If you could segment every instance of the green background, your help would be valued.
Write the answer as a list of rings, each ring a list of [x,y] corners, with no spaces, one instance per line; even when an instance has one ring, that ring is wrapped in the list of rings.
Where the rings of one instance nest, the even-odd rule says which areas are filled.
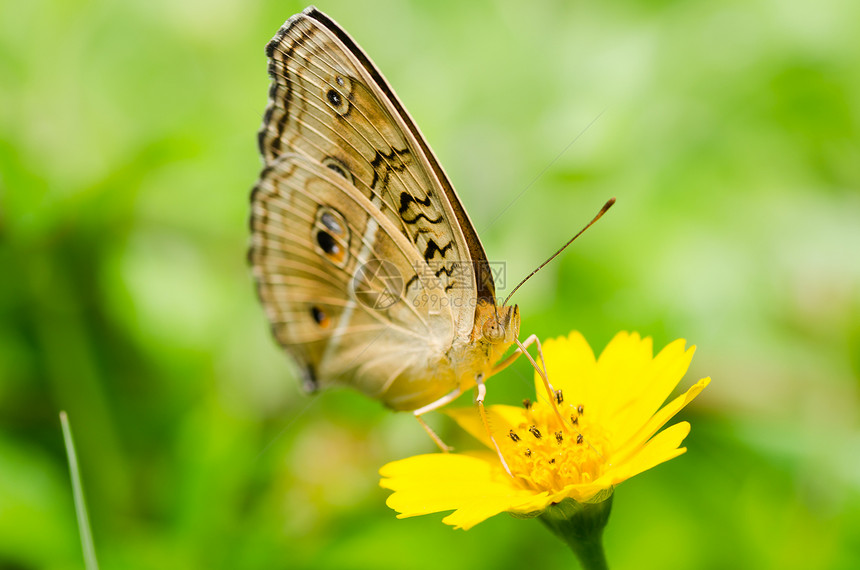
[[[580,329],[598,352],[619,329],[652,336],[658,348],[681,336],[699,348],[681,388],[706,375],[712,385],[682,415],[693,423],[687,454],[619,486],[605,540],[613,568],[856,568],[860,562],[860,66],[860,3],[851,0],[640,2],[321,2],[318,6],[345,27],[382,69],[430,141],[463,199],[491,260],[506,262],[508,280],[515,283],[574,233],[612,195],[619,201],[610,214],[517,294],[524,332],[547,338]],[[448,568],[574,567],[571,553],[538,523],[500,515],[466,532],[449,529],[436,515],[398,521],[385,505],[376,470],[387,461],[434,449],[409,414],[393,414],[350,390],[302,395],[290,364],[271,340],[246,267],[248,195],[261,166],[254,145],[269,86],[263,48],[285,19],[305,6],[294,2],[5,0],[0,27],[0,568],[82,568],[82,560],[57,411],[67,409],[75,434],[97,551],[103,568]],[[520,363],[490,382],[490,402],[515,401],[529,395],[529,366]],[[460,448],[471,445],[438,413],[428,420]]]

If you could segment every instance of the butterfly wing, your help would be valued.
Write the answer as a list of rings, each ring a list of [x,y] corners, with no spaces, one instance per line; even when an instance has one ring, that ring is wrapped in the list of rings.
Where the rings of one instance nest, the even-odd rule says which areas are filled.
[[[495,290],[483,248],[471,223],[448,179],[420,132],[382,75],[357,45],[336,23],[313,7],[287,21],[267,47],[271,85],[269,102],[259,136],[260,149],[267,165],[286,152],[301,154],[326,166],[343,177],[379,206],[379,210],[413,246],[423,264],[407,281],[407,288],[417,292],[423,287],[418,274],[426,271],[435,274],[441,281],[447,302],[452,308],[458,337],[465,338],[472,333],[477,298],[494,301]]]
[[[378,207],[334,170],[304,156],[286,152],[265,168],[252,196],[252,245],[249,253],[259,293],[276,338],[298,360],[309,388],[339,383],[350,385],[396,409],[414,409],[457,388],[457,379],[451,374],[428,375],[427,371],[439,369],[454,336],[454,323],[450,308],[444,305],[428,306],[414,290],[406,289],[402,276],[414,273],[414,247],[389,220],[378,215]],[[425,290],[434,291],[442,286],[432,274],[423,278]]]

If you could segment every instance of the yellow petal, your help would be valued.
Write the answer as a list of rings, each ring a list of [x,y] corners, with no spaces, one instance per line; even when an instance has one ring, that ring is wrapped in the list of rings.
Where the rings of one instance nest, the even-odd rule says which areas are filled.
[[[608,402],[619,396],[624,396],[630,392],[636,390],[641,371],[649,366],[652,362],[652,340],[648,338],[643,339],[636,333],[619,332],[610,342],[599,356],[597,365],[604,384],[600,393],[608,396]],[[611,386],[612,390],[606,390],[607,386]]]
[[[595,418],[613,432],[613,436],[622,442],[631,437],[657,410],[682,379],[688,368],[696,347],[684,351],[684,340],[678,340],[665,347],[654,359],[644,364],[637,370],[628,371],[629,376],[618,378],[614,380],[606,379],[614,384],[611,393],[615,396],[607,400],[604,408],[599,408],[600,415]]]
[[[631,391],[630,384],[639,377],[641,369],[651,363],[651,339],[642,340],[637,333],[619,332],[604,349],[592,370],[588,372],[576,393],[566,393],[566,397],[584,405],[590,421],[609,426],[615,417],[615,412],[625,400],[629,400]],[[581,371],[571,370],[566,373],[580,377]]]
[[[686,422],[680,422],[662,431],[651,439],[634,454],[626,460],[616,469],[612,469],[609,473],[609,479],[614,486],[625,480],[684,453],[687,449],[679,447],[683,440],[690,433],[690,424]]]
[[[583,336],[578,331],[572,331],[569,336],[546,340],[542,345],[542,352],[546,363],[549,379],[554,388],[563,390],[564,394],[580,394],[592,385],[591,379],[594,375],[596,361],[593,351]],[[546,394],[544,384],[540,376],[535,372],[535,385],[537,398],[543,398]]]
[[[518,488],[504,471],[495,455],[490,453],[467,454],[432,454],[416,456],[387,464],[379,471],[383,478],[379,485],[394,491],[387,501],[388,506],[398,512],[401,518],[437,512],[455,510],[444,522],[466,529],[496,514],[530,502],[538,493]]]
[[[516,494],[522,497],[512,496],[505,497],[499,496],[477,496],[465,503],[453,513],[442,519],[444,523],[466,530],[488,518],[502,512],[527,513],[544,510],[550,502],[546,497],[547,493],[534,494],[530,492],[520,490]]]
[[[683,394],[679,396],[660,410],[652,417],[626,442],[620,442],[612,460],[616,461],[624,461],[649,439],[655,433],[699,394],[711,382],[709,377],[700,380]]]

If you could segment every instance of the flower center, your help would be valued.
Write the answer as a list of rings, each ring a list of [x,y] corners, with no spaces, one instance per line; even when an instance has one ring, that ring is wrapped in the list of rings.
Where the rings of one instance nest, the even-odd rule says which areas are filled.
[[[497,434],[496,439],[514,478],[522,487],[540,491],[557,491],[570,484],[587,484],[600,476],[608,460],[604,451],[608,449],[605,433],[598,425],[589,425],[586,409],[580,404],[576,405],[563,402],[558,402],[558,415],[551,404],[542,402],[532,403],[527,400],[523,402],[526,408],[523,422],[513,428],[506,434]],[[562,399],[558,392],[558,400]]]

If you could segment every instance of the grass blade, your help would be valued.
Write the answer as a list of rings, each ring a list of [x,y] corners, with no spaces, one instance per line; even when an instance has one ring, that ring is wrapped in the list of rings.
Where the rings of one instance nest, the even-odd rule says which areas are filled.
[[[67,415],[65,411],[61,411],[60,416],[66,451],[68,459],[78,524],[82,546],[85,565],[86,570],[98,570],[98,564],[96,558],[89,521],[84,498],[77,458]]]

